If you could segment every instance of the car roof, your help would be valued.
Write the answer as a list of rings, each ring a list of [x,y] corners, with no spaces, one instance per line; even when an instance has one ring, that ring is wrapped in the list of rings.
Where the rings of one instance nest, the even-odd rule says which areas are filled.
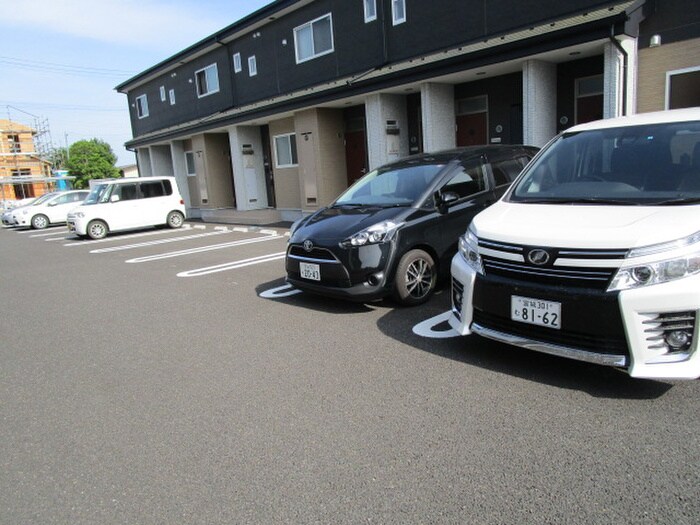
[[[488,155],[506,151],[519,150],[537,150],[538,148],[531,146],[498,144],[500,145],[481,145],[456,148],[429,153],[423,153],[409,156],[391,163],[386,164],[385,166],[396,166],[408,165],[418,163],[428,163],[432,162],[444,164],[457,159],[466,159],[483,154]]]
[[[574,133],[584,131],[600,130],[621,127],[669,123],[675,123],[695,121],[700,121],[700,107],[688,108],[645,113],[628,116],[607,119],[594,121],[574,126],[566,130],[565,133]]]
[[[169,180],[174,181],[176,177],[170,176],[146,176],[142,177],[141,176],[137,177],[126,177],[118,178],[96,179],[91,179],[91,183],[110,184],[133,183],[134,182],[160,180]]]

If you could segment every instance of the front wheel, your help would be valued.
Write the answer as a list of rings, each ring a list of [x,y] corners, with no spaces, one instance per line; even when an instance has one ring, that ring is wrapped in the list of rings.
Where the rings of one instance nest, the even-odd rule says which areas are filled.
[[[49,221],[48,217],[42,214],[38,214],[33,216],[31,220],[31,227],[34,229],[45,229],[49,225]]]
[[[92,239],[97,240],[106,237],[108,230],[106,223],[100,220],[93,220],[88,224],[87,231],[87,235]]]
[[[437,275],[435,261],[428,253],[420,249],[414,249],[403,255],[398,263],[394,280],[394,297],[400,303],[407,306],[418,305],[428,300],[436,285]]]
[[[171,211],[168,215],[166,220],[167,226],[174,229],[179,228],[183,225],[184,221],[184,216],[181,212],[177,211]]]

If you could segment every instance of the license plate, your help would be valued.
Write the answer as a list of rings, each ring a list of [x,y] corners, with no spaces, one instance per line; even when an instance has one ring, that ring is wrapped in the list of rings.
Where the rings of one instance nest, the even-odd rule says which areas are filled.
[[[513,295],[511,298],[511,319],[515,321],[556,329],[561,329],[561,303]]]
[[[300,262],[300,273],[301,277],[305,279],[319,281],[321,280],[320,271],[320,266],[317,264],[315,264]]]

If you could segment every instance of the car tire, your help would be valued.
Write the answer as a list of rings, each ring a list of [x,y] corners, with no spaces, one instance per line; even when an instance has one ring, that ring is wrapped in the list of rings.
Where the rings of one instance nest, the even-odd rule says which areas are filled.
[[[93,220],[88,224],[87,229],[87,236],[94,240],[102,239],[107,236],[108,230],[106,223],[100,220]]]
[[[184,224],[184,216],[181,212],[177,211],[171,211],[168,215],[166,221],[167,226],[174,229],[179,228]]]
[[[420,249],[413,249],[404,254],[399,261],[394,278],[394,298],[401,304],[407,306],[417,305],[427,301],[435,288],[437,280],[437,274],[435,262],[431,255]]]
[[[49,220],[47,216],[42,214],[38,214],[33,216],[30,223],[33,229],[45,229],[49,224]]]

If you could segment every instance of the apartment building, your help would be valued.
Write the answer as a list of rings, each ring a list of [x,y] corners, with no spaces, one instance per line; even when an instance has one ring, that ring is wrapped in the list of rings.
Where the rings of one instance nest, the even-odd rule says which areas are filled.
[[[543,0],[535,4],[510,0],[342,0],[278,0],[122,83],[116,89],[127,96],[134,137],[126,145],[136,152],[141,176],[175,174],[191,215],[210,220],[260,223],[295,219],[326,204],[367,171],[389,161],[412,154],[474,144],[520,143],[541,146],[558,132],[580,122],[669,107],[700,105],[700,4],[690,0],[603,1],[587,0]]]

